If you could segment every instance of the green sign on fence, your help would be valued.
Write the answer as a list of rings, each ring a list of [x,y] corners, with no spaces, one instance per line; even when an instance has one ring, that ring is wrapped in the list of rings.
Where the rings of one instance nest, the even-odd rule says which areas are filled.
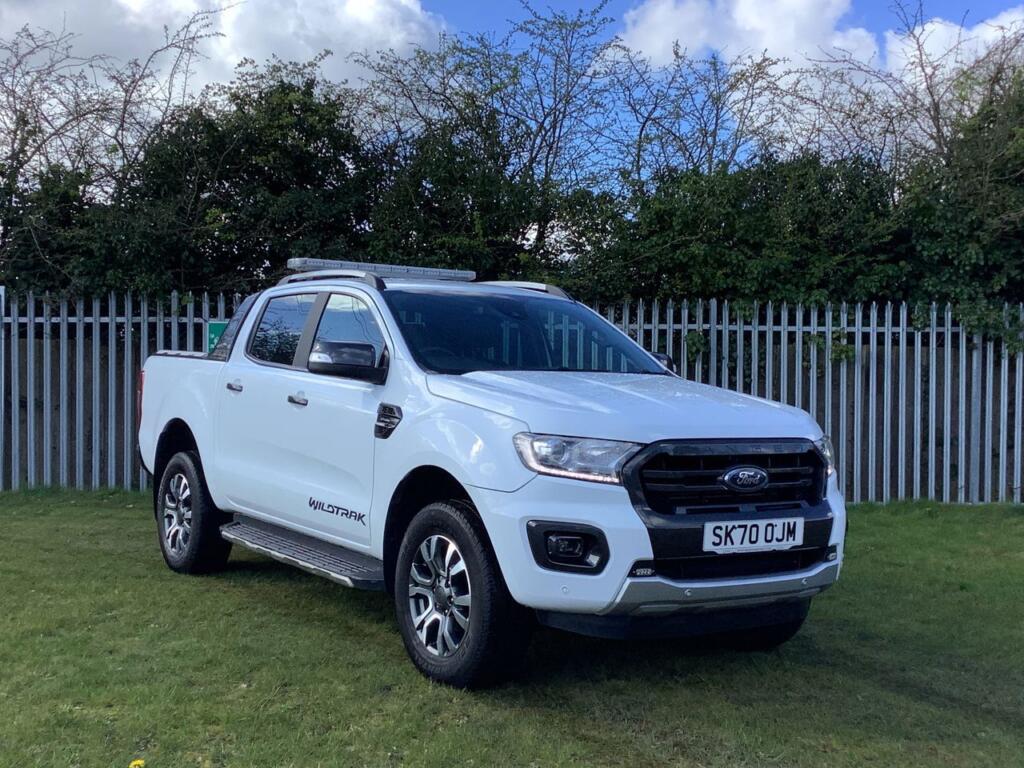
[[[212,350],[222,334],[228,323],[227,321],[214,321],[212,320],[207,322],[207,344],[206,351]]]

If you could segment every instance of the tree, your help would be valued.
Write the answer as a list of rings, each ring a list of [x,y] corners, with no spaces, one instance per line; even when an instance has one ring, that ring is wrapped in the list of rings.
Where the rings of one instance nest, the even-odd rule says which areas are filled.
[[[885,171],[858,160],[826,163],[814,155],[782,160],[769,157],[743,168],[705,173],[695,169],[666,173],[657,179],[654,191],[637,202],[636,215],[623,227],[623,236],[608,247],[572,266],[601,298],[616,298],[622,295],[806,301],[822,301],[838,297],[856,299],[899,296],[903,286],[902,233],[896,230]]]
[[[11,201],[4,215],[4,267],[6,274],[2,279],[12,291],[55,288],[79,283],[82,272],[95,262],[95,204],[88,196],[89,181],[84,173],[54,165],[41,172],[36,178],[34,187],[19,194]]]
[[[694,170],[709,174],[723,168],[730,170],[752,161],[765,152],[782,152],[786,146],[781,111],[786,90],[793,85],[784,61],[765,54],[724,59],[716,55],[698,59],[675,47],[672,62],[658,68],[640,53],[619,45],[609,66],[617,103],[622,106],[612,114],[613,125],[607,139],[625,161],[619,170],[629,189],[642,190],[647,181],[666,172]]]
[[[478,133],[477,142],[486,143],[496,134],[505,150],[503,176],[509,180],[534,185],[535,203],[532,207],[531,235],[526,248],[538,260],[548,259],[547,240],[563,192],[579,186],[600,183],[610,170],[601,164],[598,127],[610,115],[604,57],[614,43],[606,33],[611,20],[603,16],[604,2],[595,8],[570,14],[554,11],[544,16],[525,3],[527,18],[498,40],[489,35],[442,36],[436,49],[417,49],[407,58],[392,51],[355,57],[371,74],[362,93],[362,122],[379,128],[382,133],[372,139],[379,145],[404,147],[416,142],[421,135],[454,130],[461,136]]]
[[[892,9],[898,25],[891,37],[886,61],[862,58],[847,51],[828,51],[820,60],[800,72],[800,85],[787,93],[788,106],[784,111],[796,146],[831,157],[863,156],[891,171],[894,180],[893,193],[898,195],[898,184],[919,162],[930,159],[947,164],[960,125],[1005,85],[1007,74],[1019,69],[1024,61],[1024,24],[988,28],[986,39],[970,38],[960,29],[952,40],[945,42],[938,22],[928,20],[921,0],[897,0]]]
[[[273,61],[264,68],[243,61],[232,84],[212,90],[203,104],[176,116],[156,138],[126,189],[115,198],[115,206],[123,211],[123,254],[164,280],[161,286],[216,290],[248,289],[283,272],[290,257],[352,258],[366,252],[370,210],[375,196],[377,161],[366,152],[356,136],[341,93],[319,78],[319,59],[304,65]]]
[[[974,301],[1024,297],[1021,250],[1021,79],[1024,68],[1024,27],[1011,26],[945,42],[917,4],[897,5],[900,31],[885,64],[833,50],[804,68],[763,54],[697,57],[677,48],[670,62],[657,66],[613,36],[603,6],[569,13],[525,7],[525,17],[505,34],[442,35],[436,46],[358,55],[368,74],[361,88],[325,81],[320,63],[244,62],[233,80],[193,95],[187,86],[192,61],[211,32],[210,14],[196,14],[149,56],[129,62],[75,56],[72,35],[25,29],[0,45],[0,280],[19,289],[85,292],[127,287],[143,291],[249,289],[275,279],[291,256],[343,257],[473,268],[483,277],[528,277],[564,283],[580,298],[667,295],[799,300],[904,298]]]
[[[529,263],[526,251],[527,236],[533,221],[537,189],[524,174],[514,178],[507,175],[509,149],[503,145],[495,118],[488,134],[478,129],[466,133],[453,125],[435,125],[414,140],[409,156],[398,159],[392,177],[372,215],[371,253],[375,259],[430,266],[468,268],[489,279],[520,276]]]
[[[187,79],[200,42],[216,35],[210,30],[215,13],[199,12],[191,15],[179,29],[167,33],[164,43],[141,60],[121,62],[106,56],[79,57],[74,51],[74,34],[22,27],[11,39],[0,40],[0,279],[11,285],[32,285],[40,290],[71,286],[82,289],[81,274],[102,271],[102,264],[86,262],[107,256],[83,244],[100,242],[96,228],[98,206],[115,194],[148,147],[149,141],[179,104],[188,99]]]
[[[913,230],[917,256],[913,278],[917,295],[923,299],[949,299],[962,302],[1018,300],[1024,295],[1024,74],[1017,70],[987,97],[976,113],[960,121],[948,142],[945,162],[921,162],[909,183],[902,214]]]

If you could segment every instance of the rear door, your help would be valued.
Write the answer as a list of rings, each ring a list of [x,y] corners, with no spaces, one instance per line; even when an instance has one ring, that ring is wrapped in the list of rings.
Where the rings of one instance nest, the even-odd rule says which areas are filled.
[[[370,541],[370,510],[373,489],[374,427],[378,409],[387,386],[336,376],[317,374],[304,370],[289,378],[289,384],[304,404],[290,404],[287,423],[281,425],[278,435],[282,450],[290,457],[295,470],[292,478],[296,504],[304,518],[304,527],[349,542],[364,545]],[[367,298],[354,293],[334,292],[324,296],[318,304],[321,314],[308,346],[309,354],[330,356],[333,349],[350,344],[372,345],[376,361],[385,353],[386,345],[378,310]]]
[[[295,426],[295,407],[287,398],[301,388],[304,374],[297,367],[302,339],[311,334],[317,318],[314,309],[320,294],[307,290],[269,297],[258,309],[260,313],[241,349],[236,349],[222,369],[218,386],[216,462],[221,491],[234,509],[280,520],[295,526],[304,525],[306,518],[296,480],[301,473],[302,456],[294,452],[295,440],[287,435]]]

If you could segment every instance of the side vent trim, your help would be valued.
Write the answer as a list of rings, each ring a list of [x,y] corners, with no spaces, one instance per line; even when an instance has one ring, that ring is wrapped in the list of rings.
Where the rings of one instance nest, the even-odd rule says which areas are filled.
[[[387,439],[395,431],[402,419],[402,412],[400,407],[385,403],[381,403],[378,408],[374,431],[375,437],[382,439]]]

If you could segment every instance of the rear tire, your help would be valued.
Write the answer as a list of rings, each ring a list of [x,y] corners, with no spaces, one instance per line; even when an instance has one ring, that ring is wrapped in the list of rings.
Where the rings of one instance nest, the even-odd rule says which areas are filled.
[[[189,574],[201,574],[221,570],[227,562],[232,544],[221,537],[219,527],[228,521],[228,517],[214,505],[206,485],[199,456],[196,451],[184,451],[174,455],[165,467],[155,498],[155,512],[159,544],[166,564],[175,572]]]
[[[514,601],[508,591],[478,515],[465,501],[434,502],[421,510],[412,521],[402,541],[396,564],[394,587],[397,622],[409,656],[417,668],[429,678],[458,688],[492,685],[516,672],[525,655],[532,626],[528,612]]]

